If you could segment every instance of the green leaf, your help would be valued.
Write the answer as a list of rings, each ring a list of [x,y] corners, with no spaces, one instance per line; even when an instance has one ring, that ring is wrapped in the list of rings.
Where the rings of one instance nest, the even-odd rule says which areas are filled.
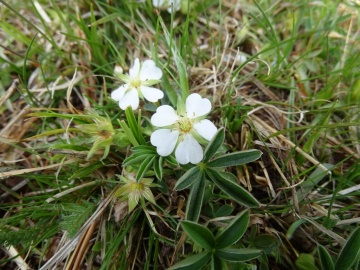
[[[59,128],[61,129],[53,129],[49,131],[46,131],[40,134],[26,138],[25,141],[35,140],[36,139],[44,137],[48,137],[52,135],[61,134],[68,132],[77,132],[82,131],[76,128],[67,128],[69,129],[63,128]]]
[[[93,163],[88,166],[82,168],[74,172],[72,176],[68,179],[71,180],[79,178],[86,177],[92,173],[94,171],[104,166],[105,165],[101,162],[97,162]]]
[[[170,82],[169,77],[171,76],[164,76],[162,79],[161,87],[163,87],[160,89],[164,89],[164,91],[169,100],[173,107],[175,107],[177,104],[177,98],[178,96],[176,90],[175,90],[173,85]]]
[[[156,148],[152,146],[144,145],[138,145],[140,146],[136,146],[131,149],[132,152],[135,153],[142,152],[146,151],[147,152],[156,154],[157,152],[156,153]]]
[[[214,214],[214,217],[223,217],[231,215],[232,211],[233,213],[234,208],[233,206],[229,204],[224,204],[226,205],[222,205]]]
[[[76,151],[76,152],[74,152],[75,155],[78,150],[79,151],[84,151],[88,150],[88,148],[78,145],[70,144],[66,144],[58,143],[60,144],[55,144],[50,147],[49,150],[58,149],[67,149]],[[68,154],[71,155],[71,153]]]
[[[143,145],[145,144],[145,141],[143,137],[141,132],[141,128],[135,117],[134,113],[131,107],[130,106],[125,109],[125,113],[128,124],[130,129],[138,144]],[[139,116],[141,116],[140,114],[140,110],[139,112]],[[127,132],[124,129],[125,133]],[[136,146],[135,144],[134,146]]]
[[[213,160],[208,163],[208,167],[218,168],[219,167],[223,167],[236,166],[248,163],[256,160],[261,157],[262,153],[260,150],[252,149],[253,150],[249,150],[238,152],[236,152],[224,155]]]
[[[360,227],[357,227],[352,233],[349,237],[346,243],[343,247],[339,255],[335,265],[335,269],[339,269],[344,270],[350,269],[353,264],[356,260],[359,255],[360,249]]]
[[[222,259],[227,261],[240,262],[251,260],[256,258],[260,256],[262,252],[261,250],[255,249],[250,249],[244,248],[236,249],[227,248],[223,249],[219,249],[214,253]]]
[[[76,234],[82,225],[91,215],[94,211],[94,204],[91,203],[87,201],[84,201],[80,203],[69,203],[65,205],[66,204],[63,205],[64,209],[64,211],[62,211],[62,218],[60,222],[59,223],[60,228],[67,231],[69,234],[70,238],[76,235]]]
[[[212,169],[206,169],[205,171],[209,178],[224,192],[239,203],[248,207],[259,207],[260,203],[246,190],[240,186],[229,179],[226,174],[224,174]]]
[[[200,170],[199,177],[199,178],[195,180],[195,182],[192,186],[189,196],[186,209],[186,220],[197,222],[200,215],[200,212],[202,207],[205,190],[205,177],[204,173]]]
[[[297,269],[302,270],[318,270],[318,269],[315,265],[315,261],[313,255],[309,254],[301,253],[303,254],[300,254],[295,263],[297,268]]]
[[[174,166],[178,166],[178,163],[175,157],[171,155],[170,155],[166,157],[165,156],[165,160],[171,165]]]
[[[287,232],[286,231],[286,235],[287,239],[291,239],[296,231],[302,224],[307,222],[307,220],[305,219],[299,219],[297,220],[291,224]]]
[[[168,270],[189,270],[200,269],[208,262],[211,257],[211,252],[204,252],[193,256],[191,256],[168,268]]]
[[[124,120],[119,121],[118,119],[118,121],[119,123],[124,132],[129,140],[133,146],[138,146],[139,144],[135,136],[132,131],[129,127]]]
[[[207,250],[211,250],[214,248],[215,244],[215,240],[213,235],[210,230],[202,225],[196,223],[192,221],[188,221],[184,220],[181,223],[181,224],[184,230],[191,239],[196,243],[202,247]]]
[[[319,257],[320,259],[321,269],[325,270],[334,270],[335,268],[334,263],[330,255],[324,246],[319,246],[318,249]]]
[[[247,228],[249,221],[249,215],[248,211],[244,211],[241,213],[231,221],[228,225],[216,238],[216,242],[215,246],[217,249],[221,249],[229,246],[237,242],[243,235],[247,229]]]
[[[301,188],[297,192],[298,201],[301,202],[305,196],[306,199],[308,193],[312,191],[316,188],[318,184],[324,177],[328,176],[330,171],[334,168],[334,165],[329,164],[325,163],[320,164],[327,169],[329,170],[325,171],[321,168],[317,167],[305,181],[300,184]],[[293,204],[293,201],[291,200],[290,204]]]
[[[182,190],[190,186],[194,181],[199,179],[201,176],[201,171],[199,167],[197,165],[189,170],[183,175],[180,178],[176,183],[175,188],[175,190]]]
[[[264,253],[268,254],[276,250],[276,248],[278,248],[280,244],[280,242],[278,239],[271,235],[267,234],[263,234],[256,237],[255,238],[252,243],[255,248],[261,249]]]
[[[177,99],[177,104],[176,106],[178,115],[186,115],[186,108],[184,99],[180,96],[178,96]]]
[[[215,255],[213,255],[211,259],[211,270],[216,270],[223,269],[222,266],[221,261],[219,257]]]
[[[157,179],[161,180],[163,176],[163,160],[164,160],[162,156],[159,157],[154,160],[154,168],[155,174],[157,178]]]
[[[123,166],[128,166],[137,164],[141,163],[147,158],[150,156],[154,156],[152,154],[140,153],[136,153],[126,158],[123,162]]]
[[[209,143],[206,148],[204,152],[204,161],[202,162],[206,163],[213,157],[221,146],[223,142],[225,137],[225,133],[224,128],[220,128],[217,132],[213,138]]]
[[[149,168],[152,164],[154,162],[155,156],[148,156],[141,164],[138,170],[136,177],[136,181],[138,181],[143,178],[145,174],[148,170]]]

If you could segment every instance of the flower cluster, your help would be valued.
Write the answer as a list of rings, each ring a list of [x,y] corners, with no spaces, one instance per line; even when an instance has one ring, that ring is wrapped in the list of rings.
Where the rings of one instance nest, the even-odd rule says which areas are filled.
[[[155,114],[151,118],[152,125],[158,129],[153,132],[150,139],[151,144],[156,147],[157,153],[161,156],[167,156],[171,154],[175,151],[175,158],[181,164],[185,164],[189,163],[196,164],[200,162],[203,158],[203,150],[201,144],[205,144],[212,139],[217,130],[216,126],[210,121],[205,118],[211,110],[211,102],[207,99],[195,93],[188,96],[184,105],[180,102],[178,106],[177,111],[169,105],[163,105],[158,107]],[[120,108],[124,110],[130,106],[134,110],[138,108],[139,104],[139,98],[145,99],[154,103],[165,96],[161,90],[150,86],[159,82],[162,75],[161,69],[157,67],[152,60],[146,60],[141,64],[137,57],[134,65],[129,71],[129,75],[124,75],[118,72],[115,74],[126,83],[111,93],[111,97],[119,103]]]

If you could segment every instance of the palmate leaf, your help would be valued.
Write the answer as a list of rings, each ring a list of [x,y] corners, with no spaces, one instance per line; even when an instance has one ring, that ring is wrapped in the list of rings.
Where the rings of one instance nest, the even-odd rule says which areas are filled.
[[[344,270],[350,269],[351,267],[357,259],[360,253],[360,227],[357,227],[352,233],[349,237],[346,243],[343,247],[339,255],[335,265],[335,269],[339,269]]]
[[[191,256],[168,268],[168,270],[189,270],[200,269],[210,260],[211,256],[211,252],[204,252],[193,256]]]
[[[204,152],[204,157],[203,162],[206,163],[213,157],[221,146],[223,142],[225,137],[225,133],[224,128],[220,128],[217,132],[213,138],[209,143],[206,148]]]
[[[253,150],[249,150],[227,154],[217,158],[211,161],[206,165],[209,167],[216,168],[233,166],[237,166],[245,164],[256,160],[261,157],[262,153],[260,150],[252,149]]]
[[[228,178],[227,174],[219,172],[213,169],[207,168],[205,171],[207,176],[224,192],[237,202],[248,207],[259,207],[260,203],[247,191],[236,183],[235,183]]]
[[[215,245],[217,249],[221,249],[229,246],[235,243],[242,237],[246,230],[249,222],[249,215],[248,211],[244,211],[241,213],[236,217],[231,222],[216,238],[216,243]]]
[[[205,176],[204,174],[201,170],[198,175],[199,175],[198,179],[196,179],[193,185],[192,185],[187,204],[186,211],[186,220],[197,222],[199,218],[201,209],[202,207],[205,190]]]
[[[181,224],[182,226],[187,235],[196,243],[202,247],[207,250],[211,250],[214,248],[215,244],[215,239],[213,235],[209,229],[204,226],[191,221],[182,220]]]

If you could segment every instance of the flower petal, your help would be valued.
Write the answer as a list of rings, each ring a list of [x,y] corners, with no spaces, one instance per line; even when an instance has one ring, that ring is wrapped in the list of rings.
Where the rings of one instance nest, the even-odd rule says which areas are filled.
[[[124,95],[129,86],[129,84],[125,84],[123,85],[122,85],[113,91],[112,90],[111,97],[111,98],[117,101],[119,101]]]
[[[133,67],[129,69],[129,74],[131,78],[137,78],[138,74],[139,76],[140,68],[140,63],[139,58],[136,58],[134,62],[134,63]]]
[[[159,107],[158,107],[155,114],[151,117],[151,123],[155,126],[159,127],[163,127],[171,125],[175,123],[179,118],[179,117],[176,112],[171,106],[167,105],[163,105]]]
[[[213,138],[217,131],[217,130],[216,126],[209,120],[205,119],[197,123],[193,126],[196,131],[204,138],[209,141]]]
[[[171,6],[167,9],[170,14],[172,11],[172,3],[174,7],[173,6],[174,11],[176,11],[180,10],[181,6],[181,1],[179,0],[170,0],[168,4]]]
[[[151,60],[147,60],[142,63],[142,64],[140,72],[140,79],[141,81],[152,80],[159,80],[162,76],[162,72],[160,68],[156,67],[155,62]]]
[[[142,86],[141,85],[140,90],[143,95],[145,99],[151,102],[155,102],[164,97],[164,92],[156,88],[146,86]]]
[[[211,104],[210,100],[206,98],[202,98],[200,95],[195,93],[188,96],[186,100],[186,112],[188,117],[190,118],[194,118],[198,117],[203,116],[209,113],[211,109]]]
[[[183,141],[179,143],[175,151],[175,156],[177,161],[181,164],[186,164],[190,162],[190,163],[195,164],[199,163],[203,158],[203,152],[202,148],[198,142],[190,135],[186,134]]]
[[[150,141],[153,146],[157,147],[157,153],[161,156],[166,156],[170,155],[173,151],[178,140],[179,132],[180,131],[175,130],[165,129],[161,129],[153,132],[150,138]]]
[[[137,90],[134,88],[133,88],[127,92],[126,93],[119,102],[119,104],[120,108],[124,110],[129,106],[131,106],[133,110],[136,110],[138,108],[139,104],[139,98]]]
[[[160,7],[164,5],[165,0],[152,0],[153,6],[156,7]]]

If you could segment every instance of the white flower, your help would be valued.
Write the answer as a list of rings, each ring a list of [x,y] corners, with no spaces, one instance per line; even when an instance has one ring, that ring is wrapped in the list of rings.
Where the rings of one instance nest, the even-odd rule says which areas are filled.
[[[172,4],[173,6],[173,10],[175,11],[179,11],[181,7],[181,0],[152,0],[152,1],[154,7],[161,8],[166,7],[169,13],[173,12],[172,11]]]
[[[129,106],[131,106],[133,110],[137,109],[139,105],[139,97],[147,100],[151,102],[155,102],[162,98],[163,98],[164,94],[160,89],[148,87],[161,81],[158,80],[162,77],[162,72],[160,68],[156,67],[154,61],[150,60],[146,60],[141,65],[138,58],[136,57],[134,65],[129,71],[129,75],[123,75],[119,73],[116,74],[119,78],[125,82],[125,83],[111,93],[111,98],[118,102],[121,109],[125,110]]]
[[[171,106],[165,105],[160,106],[151,118],[151,123],[157,127],[164,127],[153,132],[150,139],[152,145],[157,146],[157,153],[162,156],[169,156],[175,149],[175,157],[180,164],[185,164],[189,163],[196,164],[200,162],[203,158],[203,150],[198,141],[205,139],[209,142],[216,133],[217,129],[211,121],[204,119],[211,109],[211,102],[205,98],[204,99],[198,94],[190,94],[186,100],[185,105],[185,112],[180,112],[181,108],[178,108],[179,112],[176,112]]]

